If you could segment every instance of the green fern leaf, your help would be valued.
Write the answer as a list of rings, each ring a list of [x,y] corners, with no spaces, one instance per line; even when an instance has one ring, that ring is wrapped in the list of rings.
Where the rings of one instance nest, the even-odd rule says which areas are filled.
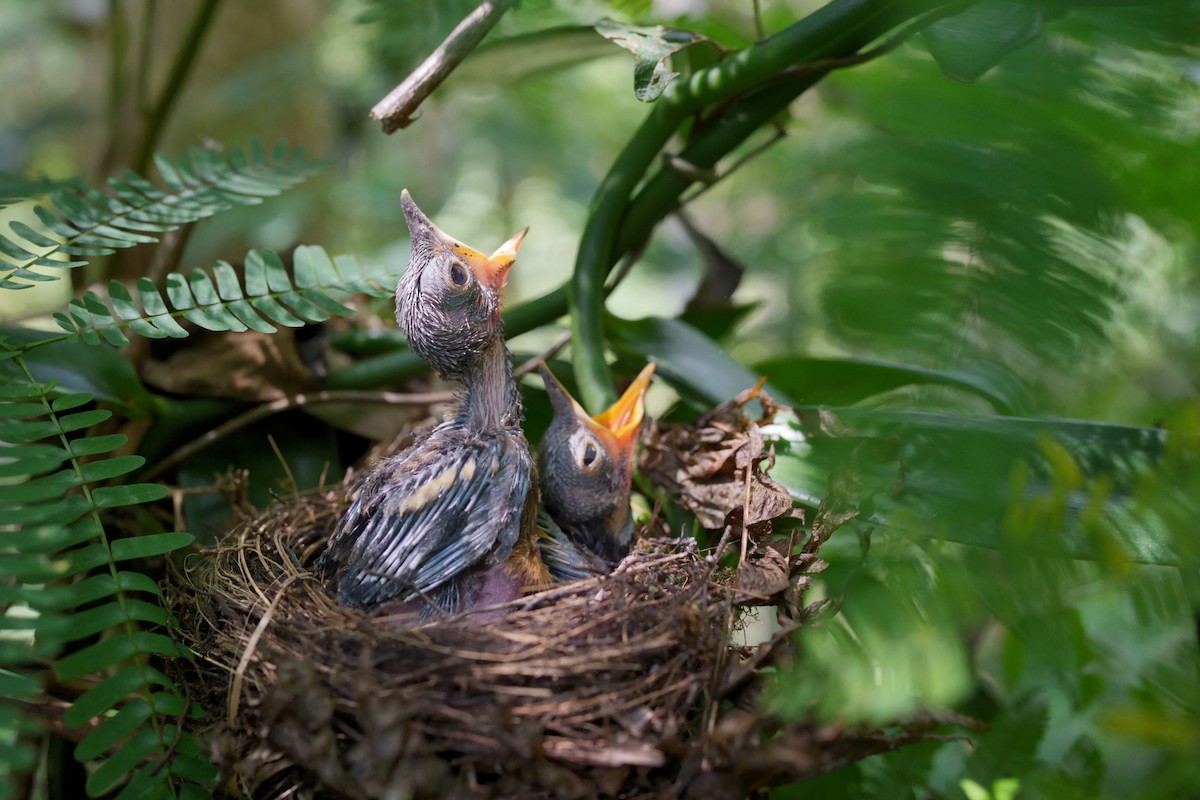
[[[86,789],[89,795],[96,796],[106,793],[121,783],[133,769],[153,756],[161,748],[161,742],[153,729],[143,727],[110,757],[104,761],[89,776],[86,783]]]
[[[153,664],[153,659],[180,656],[181,648],[162,631],[170,623],[157,586],[147,575],[117,568],[119,563],[165,555],[192,542],[190,534],[170,532],[115,539],[106,531],[100,512],[105,508],[132,505],[165,497],[166,488],[155,484],[104,486],[95,484],[129,475],[144,464],[141,456],[109,455],[126,443],[123,435],[92,437],[79,433],[110,417],[109,411],[87,408],[94,400],[87,392],[57,393],[52,384],[36,382],[21,353],[37,342],[10,343],[11,363],[24,379],[24,387],[0,386],[0,441],[3,445],[5,484],[0,485],[0,525],[11,526],[0,561],[0,602],[29,607],[31,614],[0,616],[0,700],[0,725],[10,732],[32,724],[8,703],[13,698],[36,697],[39,684],[21,669],[51,658],[67,643],[97,639],[54,662],[61,680],[102,679],[80,697],[64,715],[68,725],[82,726],[99,717],[98,723],[76,750],[76,759],[91,762],[88,792],[107,792],[125,783],[124,796],[182,795],[186,780],[200,780],[191,788],[202,795],[216,780],[188,732],[176,728],[190,705],[175,685]],[[0,773],[30,770],[36,750],[29,747],[0,745]],[[176,753],[186,753],[175,769]],[[81,457],[100,457],[83,463]]]
[[[236,269],[225,261],[218,261],[210,272],[196,268],[188,276],[172,272],[165,279],[165,297],[150,281],[140,280],[136,286],[138,300],[124,287],[114,282],[110,287],[108,302],[92,291],[71,302],[68,312],[54,315],[60,327],[94,345],[102,339],[116,345],[128,344],[125,330],[154,338],[187,336],[187,331],[174,320],[181,317],[206,330],[276,332],[277,326],[296,327],[354,313],[337,299],[337,295],[352,292],[387,298],[392,294],[396,276],[365,272],[352,257],[342,256],[332,258],[318,246],[299,246],[293,253],[295,281],[289,274],[281,258],[272,251],[250,251],[245,258],[244,276],[240,283]]]
[[[140,671],[124,670],[117,673],[99,683],[80,696],[64,714],[64,722],[74,727],[82,726],[92,719],[115,707],[124,699],[143,689],[157,685],[176,690],[174,685],[161,671],[144,664]]]
[[[325,167],[324,163],[305,160],[303,150],[290,151],[281,141],[268,160],[260,142],[252,142],[250,158],[233,148],[225,158],[210,150],[192,149],[189,153],[173,160],[157,153],[155,163],[167,189],[160,189],[149,181],[128,171],[108,181],[110,195],[76,182],[52,190],[47,197],[48,206],[34,206],[42,231],[15,220],[9,224],[9,233],[0,233],[0,268],[12,271],[0,280],[0,288],[23,289],[37,281],[56,280],[58,276],[30,271],[30,266],[72,268],[86,264],[88,258],[111,254],[116,250],[156,242],[160,234],[235,207],[257,204],[295,185]]]

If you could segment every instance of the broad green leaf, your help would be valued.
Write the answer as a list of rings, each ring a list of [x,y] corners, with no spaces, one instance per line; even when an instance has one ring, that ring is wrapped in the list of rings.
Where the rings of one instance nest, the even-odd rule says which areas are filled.
[[[134,598],[126,598],[121,602],[113,601],[66,616],[43,621],[38,626],[39,634],[49,637],[54,641],[65,643],[89,637],[129,622],[142,622],[165,626],[167,622],[167,612],[161,606]]]
[[[7,698],[28,698],[36,695],[41,688],[37,679],[30,675],[5,671],[0,674],[0,696]]]
[[[1007,413],[1023,401],[1020,385],[1016,379],[1002,374],[984,376],[962,371],[943,371],[868,359],[846,358],[809,358],[797,356],[786,356],[758,362],[753,365],[754,371],[769,378],[771,385],[778,387],[803,403],[835,406],[850,405],[882,393],[908,385],[938,385],[958,389],[985,399],[999,412]]]
[[[85,605],[113,595],[119,590],[126,592],[142,592],[161,597],[161,592],[153,579],[143,573],[123,571],[118,573],[115,583],[111,574],[104,573],[92,575],[81,581],[65,585],[41,587],[31,594],[27,601],[35,609],[44,612],[58,612]]]
[[[0,506],[0,525],[23,525],[27,526],[63,524],[72,522],[88,511],[89,505],[86,498],[78,494],[73,494],[55,503],[41,506],[9,507]]]
[[[708,407],[728,400],[757,383],[759,375],[735,361],[716,343],[686,323],[677,320],[654,317],[637,320],[626,320],[609,315],[606,322],[606,330],[613,348],[620,353],[642,360],[655,360],[658,374],[683,394]],[[789,402],[787,393],[768,381],[767,390],[779,402]]]
[[[0,441],[14,444],[21,443],[33,442],[59,434],[59,427],[52,421],[0,424]]]
[[[0,403],[0,419],[27,419],[43,415],[47,413],[46,407],[41,403],[34,403]]]
[[[62,496],[71,488],[80,485],[82,479],[72,470],[64,470],[50,475],[36,478],[18,484],[0,485],[0,503],[29,504],[57,499]]]
[[[8,546],[15,548],[20,556],[26,556],[52,553],[72,547],[93,538],[97,532],[94,525],[89,524],[81,525],[77,523],[70,526],[45,526],[27,525],[18,530],[5,533],[5,541]]]
[[[1027,44],[1040,34],[1044,17],[1043,10],[1035,4],[1013,0],[982,0],[953,16],[933,22],[922,34],[925,45],[946,76],[968,82],[976,80],[998,64],[1013,51]]]
[[[142,417],[150,413],[154,406],[154,399],[141,382],[129,361],[109,345],[89,345],[80,341],[66,341],[48,345],[32,347],[24,356],[25,363],[38,382],[48,383],[52,381],[57,384],[57,393],[87,393],[133,417]],[[0,325],[0,334],[22,344],[29,346],[51,337],[44,331]],[[0,364],[0,375],[6,368]]]

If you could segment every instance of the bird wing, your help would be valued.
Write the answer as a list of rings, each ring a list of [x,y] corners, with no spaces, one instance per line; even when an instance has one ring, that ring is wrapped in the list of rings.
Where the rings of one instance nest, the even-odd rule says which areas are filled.
[[[366,609],[393,600],[405,601],[429,594],[490,554],[494,562],[507,557],[517,537],[522,508],[530,488],[532,465],[528,448],[519,432],[498,431],[478,432],[438,429],[430,436],[376,468],[366,480],[331,539],[326,561],[326,571],[336,571],[339,597],[346,604]]]
[[[538,508],[537,525],[541,535],[538,541],[542,558],[554,583],[570,582],[608,574],[612,571],[612,567],[590,549],[580,545],[556,522],[544,508]]]

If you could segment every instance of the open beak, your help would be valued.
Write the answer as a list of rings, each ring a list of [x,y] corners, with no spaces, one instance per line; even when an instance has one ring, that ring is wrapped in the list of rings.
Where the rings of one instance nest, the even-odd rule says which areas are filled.
[[[482,254],[456,242],[452,247],[474,272],[480,282],[490,286],[498,293],[502,291],[506,283],[509,271],[516,258],[518,250],[529,229],[527,226],[514,235],[489,257],[483,257]]]
[[[616,402],[591,420],[594,426],[608,430],[621,450],[630,449],[637,437],[644,415],[644,406],[645,394],[655,370],[655,364],[651,361],[642,370]]]
[[[402,205],[413,239],[423,238],[431,244],[439,243],[448,248],[470,268],[479,282],[489,287],[498,294],[502,292],[507,280],[508,274],[528,229],[523,229],[508,240],[489,257],[443,232],[420,210],[406,189],[401,194]]]

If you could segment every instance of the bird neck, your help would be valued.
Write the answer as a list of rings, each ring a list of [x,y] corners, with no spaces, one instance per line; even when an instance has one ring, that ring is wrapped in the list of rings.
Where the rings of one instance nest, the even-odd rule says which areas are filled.
[[[520,395],[514,376],[509,354],[501,337],[496,337],[484,352],[476,368],[462,378],[462,387],[458,393],[451,417],[468,428],[477,429],[518,426],[523,418],[523,409]]]
[[[613,565],[619,562],[628,552],[633,532],[632,517],[627,502],[621,505],[605,518],[595,518],[572,525],[560,523],[569,537]]]

